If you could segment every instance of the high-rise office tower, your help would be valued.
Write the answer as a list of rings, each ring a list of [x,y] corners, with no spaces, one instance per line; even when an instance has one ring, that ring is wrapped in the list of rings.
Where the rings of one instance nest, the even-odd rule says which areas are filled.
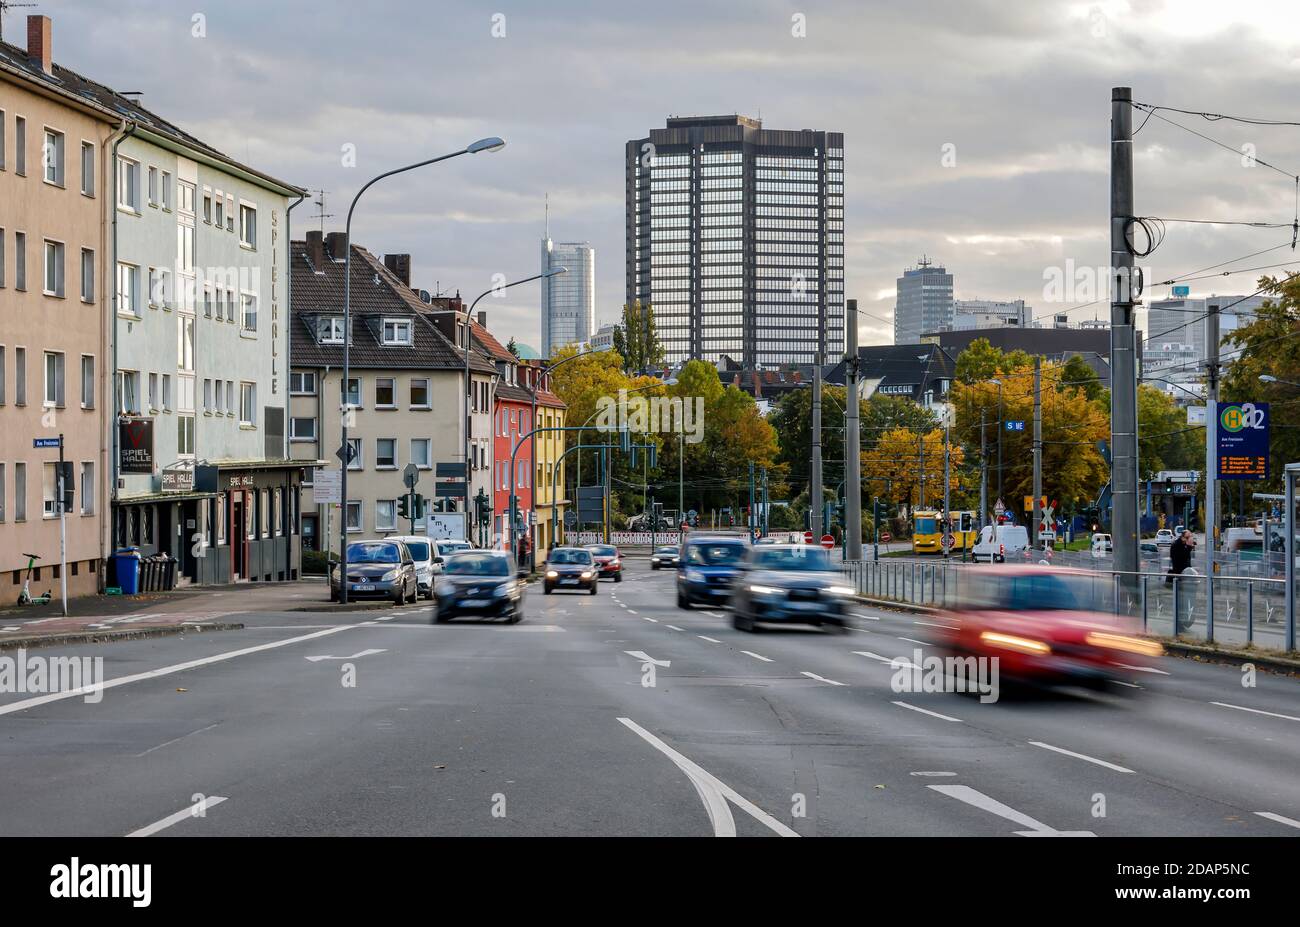
[[[668,363],[695,358],[716,362],[725,354],[750,369],[794,363],[835,362],[844,350],[844,212],[843,133],[763,129],[760,120],[734,115],[669,118],[665,128],[651,129],[648,137],[628,141],[625,147],[626,219],[626,301],[653,305],[657,329]]]
[[[954,318],[953,277],[944,267],[935,265],[923,257],[915,268],[906,269],[902,277],[897,278],[897,291],[894,321],[894,344],[918,344],[922,334],[952,330]]]
[[[553,242],[547,234],[541,241],[541,273],[562,266],[566,268],[566,273],[541,280],[541,353],[548,358],[565,345],[586,342],[595,331],[594,293],[595,289],[594,264],[594,248],[587,242]]]

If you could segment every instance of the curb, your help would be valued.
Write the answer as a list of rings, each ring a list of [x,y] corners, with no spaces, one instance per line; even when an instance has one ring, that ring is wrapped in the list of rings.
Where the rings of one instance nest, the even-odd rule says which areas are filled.
[[[244,623],[228,623],[202,624],[161,625],[149,627],[117,630],[72,632],[43,635],[30,635],[25,637],[11,636],[0,638],[0,651],[22,648],[26,649],[67,644],[106,643],[122,640],[135,640],[176,635],[188,632],[200,633],[210,631],[240,630],[245,628]]]
[[[1239,666],[1249,664],[1287,675],[1300,675],[1300,659],[1295,659],[1284,656],[1274,656],[1255,650],[1227,650],[1208,645],[1199,645],[1158,637],[1168,653],[1201,662],[1220,663]]]

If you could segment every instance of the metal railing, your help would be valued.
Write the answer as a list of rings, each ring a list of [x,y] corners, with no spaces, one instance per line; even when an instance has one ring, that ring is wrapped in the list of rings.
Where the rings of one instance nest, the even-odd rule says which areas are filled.
[[[1093,570],[1094,599],[1108,604],[1110,610],[1137,620],[1146,633],[1196,642],[1214,642],[1230,646],[1249,646],[1277,650],[1294,649],[1294,641],[1288,641],[1285,617],[1285,580],[1259,577],[1218,575],[1214,579],[1214,637],[1206,636],[1206,576],[1189,574],[1172,576],[1151,572],[1129,573]],[[984,565],[903,560],[844,561],[840,568],[859,594],[865,598],[936,608],[959,604],[958,571],[988,568]]]

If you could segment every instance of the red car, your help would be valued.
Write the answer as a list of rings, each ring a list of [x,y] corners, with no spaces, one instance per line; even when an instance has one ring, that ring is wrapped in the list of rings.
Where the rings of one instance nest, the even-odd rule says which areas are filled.
[[[1041,684],[1077,684],[1103,688],[1113,681],[1128,681],[1135,669],[1149,667],[1164,651],[1158,642],[1142,636],[1136,620],[1113,613],[1114,577],[1081,570],[1054,569],[1038,565],[980,567],[956,570],[956,588],[941,618],[952,630],[937,630],[955,657],[997,658],[1001,678]]]
[[[617,548],[611,545],[588,545],[586,549],[590,551],[596,563],[598,571],[598,578],[612,577],[615,582],[622,582],[622,561],[621,556]]]

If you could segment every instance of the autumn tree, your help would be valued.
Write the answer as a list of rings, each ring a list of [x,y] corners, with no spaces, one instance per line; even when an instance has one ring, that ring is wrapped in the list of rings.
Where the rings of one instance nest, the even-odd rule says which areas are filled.
[[[925,508],[942,508],[943,499],[945,462],[945,438],[943,429],[935,428],[923,434],[904,428],[894,428],[881,434],[874,449],[862,452],[862,470],[865,498],[877,497],[891,503],[891,507],[903,504],[913,508],[920,506],[923,487]],[[949,448],[949,488],[950,498],[962,492],[963,486],[959,470],[965,458],[963,448],[952,444]]]

